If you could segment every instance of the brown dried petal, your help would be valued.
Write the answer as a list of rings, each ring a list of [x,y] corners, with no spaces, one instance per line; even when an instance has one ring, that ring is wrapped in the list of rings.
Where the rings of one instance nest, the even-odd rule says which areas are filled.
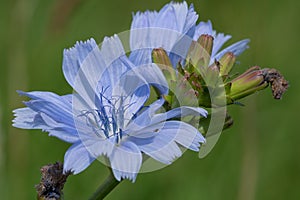
[[[45,200],[59,200],[62,198],[63,192],[63,188],[68,176],[72,174],[71,172],[63,173],[63,164],[59,162],[57,162],[53,164],[44,165],[46,166],[41,167],[40,172],[41,170],[41,180],[39,184],[34,187],[36,188],[38,195],[38,199]]]
[[[274,69],[270,69],[266,68],[268,69],[264,69],[264,76],[266,81],[270,83],[272,91],[273,97],[276,99],[281,99],[281,98],[283,94],[287,89],[289,86],[288,81],[282,76],[278,70]]]

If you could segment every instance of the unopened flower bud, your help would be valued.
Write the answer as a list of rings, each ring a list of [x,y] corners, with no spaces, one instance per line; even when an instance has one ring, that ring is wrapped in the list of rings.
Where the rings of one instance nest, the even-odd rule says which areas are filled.
[[[171,80],[176,80],[176,74],[175,70],[174,70],[169,57],[168,56],[166,52],[163,48],[157,48],[152,51],[152,56],[153,62],[157,64],[162,71],[166,78],[169,84]]]
[[[191,44],[188,56],[188,60],[191,60],[194,65],[200,67],[200,68],[204,68],[208,67],[210,60],[211,55],[213,46],[213,42],[214,38],[211,36],[207,34],[203,34],[198,38],[197,42],[192,42],[192,44]],[[202,71],[201,69],[197,69],[199,72],[199,70]]]
[[[228,94],[231,99],[235,101],[251,94],[255,92],[263,89],[267,87],[268,83],[265,79],[263,70],[261,70],[258,66],[254,66],[249,69],[241,75],[230,82],[230,90],[229,94]]]
[[[226,54],[222,56],[223,57],[219,60],[220,66],[220,75],[223,76],[227,76],[229,74],[233,67],[235,63],[236,59],[236,58],[232,52],[227,52]]]
[[[214,40],[213,36],[206,34],[204,34],[200,36],[197,41],[205,51],[205,53],[208,53],[208,55],[211,55],[213,46],[213,40]]]

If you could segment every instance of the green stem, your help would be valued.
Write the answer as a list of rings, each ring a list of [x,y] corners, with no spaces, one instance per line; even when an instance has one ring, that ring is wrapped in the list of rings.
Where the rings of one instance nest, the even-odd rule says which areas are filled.
[[[90,200],[101,200],[105,198],[120,182],[121,181],[116,180],[112,172],[111,172],[109,176],[107,178],[99,187],[95,192],[89,199]]]

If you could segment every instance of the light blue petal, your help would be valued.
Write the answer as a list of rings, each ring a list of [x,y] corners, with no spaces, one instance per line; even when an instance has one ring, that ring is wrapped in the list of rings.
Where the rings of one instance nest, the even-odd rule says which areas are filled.
[[[175,134],[170,131],[171,132],[166,132],[167,128],[164,123],[160,123],[160,124],[153,125],[149,127],[147,127],[140,131],[139,134],[133,134],[136,136],[132,137],[131,135],[128,139],[138,145],[139,149],[146,154],[156,160],[165,164],[171,164],[174,160],[182,155],[181,151],[176,143],[176,134]]]
[[[80,137],[82,144],[92,157],[98,158],[100,156],[105,156],[109,157],[112,153],[116,145],[114,137],[108,138],[95,137],[95,135],[83,135]]]
[[[143,13],[139,12],[137,13],[133,16],[133,20],[131,25],[130,38],[130,45],[131,53],[129,57],[130,60],[137,66],[148,63],[152,63],[151,53],[152,51],[152,46],[150,36],[151,33],[149,27],[152,27],[155,19],[157,16],[157,12],[153,12],[147,11]]]
[[[66,126],[65,124],[56,122],[45,114],[43,112],[36,116],[39,116],[46,125],[48,127],[43,128],[43,131],[49,132],[49,136],[53,136],[56,137],[61,140],[70,143],[75,143],[79,141],[80,141],[77,131],[75,127]]]
[[[205,143],[205,139],[198,130],[194,127],[184,122],[180,121],[167,121],[164,125],[161,131],[161,134],[171,135],[175,135],[175,141],[186,148],[187,148],[194,151],[199,151],[200,143]]]
[[[65,154],[64,161],[64,172],[70,171],[74,173],[75,174],[77,174],[81,172],[87,168],[95,159],[95,158],[91,156],[89,152],[82,143],[77,143],[75,144],[74,144],[69,148]]]
[[[151,124],[154,124],[160,122],[165,121],[169,119],[181,117],[190,116],[201,116],[206,117],[207,115],[207,111],[204,109],[199,107],[195,107],[181,106],[183,107],[176,108],[164,113],[157,114],[152,117]]]
[[[70,143],[72,144],[80,141],[80,139],[77,134],[71,134],[74,130],[66,128],[60,127],[52,129],[45,129],[43,130],[49,132],[49,136],[53,136],[65,142]]]
[[[225,35],[222,33],[218,33],[214,38],[213,47],[211,57],[211,63],[215,61],[215,56],[222,47],[224,44],[224,43],[228,41],[231,37],[230,35]]]
[[[71,86],[74,87],[74,84],[75,78],[81,65],[87,56],[97,45],[94,39],[92,37],[91,39],[86,41],[87,42],[81,42],[81,41],[76,43],[75,46],[69,49],[65,49],[63,55],[63,72],[66,79]]]
[[[74,127],[73,117],[72,110],[72,105],[68,101],[67,99],[50,92],[25,92],[19,91],[19,94],[22,95],[29,97],[34,100],[30,100],[24,104],[33,110],[38,113],[44,113],[54,120],[54,121],[65,124],[69,126]]]
[[[29,129],[41,129],[44,131],[49,132],[49,136],[54,136],[66,142],[70,143],[74,143],[79,141],[79,137],[78,137],[76,129],[67,125],[60,123],[55,122],[55,121],[46,115],[42,113],[38,113],[29,108],[21,108],[13,111],[14,112],[15,118],[13,121],[13,126],[18,128]]]
[[[188,33],[192,36],[193,32],[189,32],[191,28],[194,30],[195,23],[198,17],[194,11],[192,5],[189,10],[186,2],[180,3],[172,3],[165,5],[159,12],[155,21],[154,22],[153,27],[161,28],[161,30],[153,30],[151,35],[152,39],[152,43],[156,48],[160,47],[164,48],[167,52],[171,52],[174,46],[182,37]]]
[[[195,24],[197,20],[198,16],[195,12],[192,4],[189,9],[186,2],[180,3],[171,3],[166,5],[160,10],[154,23],[154,26],[157,27],[165,28],[174,30],[183,33],[187,33]]]
[[[143,12],[137,12],[137,13],[133,15],[133,19],[131,25],[131,29],[136,29],[149,27],[153,26],[153,24],[156,18],[158,13],[155,11],[147,11]],[[146,41],[144,40],[137,40],[140,38],[138,37],[133,37],[137,41]],[[141,36],[143,35],[137,35],[140,36],[143,38],[145,38]],[[133,44],[134,46],[134,43]]]
[[[108,70],[107,75],[105,81],[111,82],[111,87],[106,89],[105,93],[106,99],[108,95],[114,98],[122,98],[122,105],[116,107],[118,107],[125,109],[124,116],[125,124],[131,120],[141,108],[149,97],[150,93],[150,85],[155,87],[163,94],[168,94],[168,84],[164,76],[159,68],[154,64],[145,65],[135,68],[129,68],[133,65],[126,57],[122,57],[110,65],[118,69],[114,70]],[[118,71],[122,65],[130,67],[124,70],[122,76],[117,80],[109,80],[109,76],[112,76],[116,73],[118,73]],[[108,105],[110,102],[103,103],[103,106]],[[116,103],[121,103],[120,101]]]
[[[81,99],[80,102],[74,102],[75,108],[73,109],[84,109],[88,110],[92,108],[93,110],[95,107],[95,102],[97,98],[97,94],[99,93],[98,88],[98,82],[102,76],[104,71],[106,68],[105,62],[98,46],[97,46],[95,41],[93,41],[92,44],[93,48],[88,51],[89,52],[85,51],[84,58],[76,61],[77,69],[76,73],[72,73],[72,86],[79,95]],[[74,48],[69,51],[74,52],[74,57],[79,56],[78,53],[80,50],[85,49],[86,45],[92,42],[88,41],[85,43],[81,43],[77,44]],[[76,101],[80,98],[76,97]]]
[[[193,36],[195,32],[196,22],[198,18],[198,16],[196,12],[195,13],[193,4],[191,4],[187,13],[186,19],[184,23],[184,27],[182,32],[185,33],[186,33],[187,36],[191,37]]]
[[[133,143],[131,142],[122,142],[120,145],[115,147],[112,153],[109,157],[110,162],[113,173],[116,179],[119,181],[122,179],[128,179],[134,182],[142,164],[142,155],[139,148]]]
[[[160,135],[160,136],[155,137],[155,140],[153,140],[153,143],[149,143],[148,145],[139,146],[142,152],[154,159],[164,164],[168,164],[167,165],[171,164],[171,163],[182,155],[182,153],[180,149],[177,144],[173,141],[169,141],[167,138]]]
[[[199,37],[203,34],[207,34],[213,36],[214,33],[210,19],[208,22],[202,22],[202,21],[197,25],[195,29],[195,33],[193,37],[193,40],[197,41]]]
[[[109,66],[116,60],[125,55],[125,52],[122,44],[121,41],[117,35],[115,34],[114,36],[110,37],[105,37],[103,42],[101,45],[101,54],[103,58],[105,65],[105,66]]]
[[[133,69],[134,73],[133,75],[136,74],[137,76],[141,76],[145,83],[154,87],[159,90],[161,96],[162,95],[167,95],[169,91],[168,88],[168,84],[166,79],[159,67],[156,64],[152,63],[148,63],[150,64],[143,65]]]
[[[170,164],[175,158],[181,156],[181,151],[177,148],[176,143],[177,143],[188,149],[195,151],[199,151],[200,143],[205,143],[205,139],[198,130],[194,127],[184,122],[178,121],[167,121],[155,125],[144,128],[139,134],[135,134],[133,137],[131,136],[127,139],[138,145],[141,150],[148,155],[157,160],[166,164]]]
[[[231,52],[236,56],[240,55],[241,53],[249,47],[248,44],[250,41],[249,39],[246,39],[242,40],[233,44],[228,47],[224,49],[215,56],[215,57],[218,61],[225,53],[230,52]]]
[[[46,126],[44,121],[39,117],[38,113],[29,108],[18,108],[20,109],[15,109],[13,112],[15,117],[13,120],[13,126],[18,128],[29,129],[43,129],[49,127],[47,126]]]
[[[114,95],[120,95],[119,90],[122,85],[120,79],[127,71],[131,70],[134,66],[128,59],[125,54],[122,44],[118,36],[114,35],[113,37],[106,37],[103,42],[101,48],[101,54],[104,60],[105,65],[103,71],[100,78],[97,83],[98,87],[101,92],[107,99],[111,99]],[[105,91],[105,93],[102,92]]]
[[[137,67],[147,63],[152,63],[152,58],[151,54],[153,50],[153,48],[146,48],[142,47],[144,48],[136,48],[136,50],[132,50],[129,57],[130,61],[134,63]],[[150,44],[149,47],[151,47]],[[139,32],[141,32],[140,30]]]
[[[151,124],[151,120],[156,111],[162,106],[165,101],[161,98],[162,99],[159,99],[154,102],[147,107],[140,113],[138,113],[137,117],[131,121],[131,122],[127,127],[127,131],[130,135],[133,131],[137,131]]]
[[[137,66],[144,64],[151,63],[151,53],[154,48],[162,47],[168,52],[173,52],[172,57],[172,63],[177,63],[180,59],[185,57],[185,54],[181,52],[188,52],[187,44],[183,50],[182,46],[183,42],[180,42],[184,36],[188,36],[192,37],[194,33],[195,29],[195,24],[198,17],[194,10],[194,9],[192,4],[189,9],[186,2],[180,3],[171,3],[166,5],[158,12],[152,12],[138,13],[134,16],[132,25],[131,26],[130,41],[130,45],[132,52],[130,56],[130,60]],[[180,52],[176,52],[180,50]]]

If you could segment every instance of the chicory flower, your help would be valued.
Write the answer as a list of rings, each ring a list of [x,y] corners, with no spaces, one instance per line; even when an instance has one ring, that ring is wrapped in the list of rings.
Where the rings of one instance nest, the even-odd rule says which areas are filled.
[[[24,103],[27,107],[14,110],[15,118],[12,126],[25,129],[40,129],[64,141],[72,144],[65,154],[64,161],[64,172],[70,172],[77,174],[83,171],[97,158],[104,156],[112,170],[116,180],[127,179],[134,181],[143,163],[143,153],[164,164],[170,164],[182,154],[180,146],[195,151],[199,151],[200,144],[206,141],[197,128],[177,119],[188,115],[195,116],[206,116],[207,112],[203,108],[183,106],[166,112],[159,112],[165,100],[160,98],[148,106],[144,105],[150,96],[150,85],[156,87],[161,94],[168,94],[167,82],[159,68],[154,64],[137,67],[127,58],[118,36],[110,38],[106,37],[100,49],[93,39],[83,42],[79,42],[72,48],[64,51],[63,68],[64,75],[67,81],[74,89],[74,93],[62,96],[49,92],[25,92],[19,91],[19,93],[32,99]]]
[[[242,40],[233,44],[222,50],[224,43],[228,41],[231,37],[230,35],[225,35],[222,33],[217,33],[212,27],[212,23],[209,21],[196,24],[198,17],[197,13],[196,13],[192,4],[189,7],[185,1],[181,3],[172,2],[166,5],[159,11],[154,11],[138,12],[133,16],[133,20],[131,25],[130,40],[130,45],[132,52],[130,56],[131,61],[136,65],[140,65],[150,63],[152,62],[151,55],[152,50],[156,48],[162,48],[167,52],[172,64],[176,68],[178,63],[186,58],[190,47],[193,41],[197,41],[201,35],[208,34],[214,38],[213,46],[210,58],[210,65],[216,60],[220,60],[225,53],[230,52],[237,56],[247,49],[249,41],[248,39]]]

